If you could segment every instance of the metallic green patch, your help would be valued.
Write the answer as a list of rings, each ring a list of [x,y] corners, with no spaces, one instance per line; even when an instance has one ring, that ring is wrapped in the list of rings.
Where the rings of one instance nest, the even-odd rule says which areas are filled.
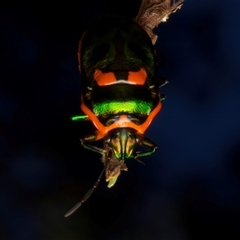
[[[107,114],[113,114],[126,113],[133,114],[135,113],[143,115],[149,115],[152,109],[152,103],[141,101],[130,101],[120,102],[112,101],[110,102],[105,102],[98,104],[94,104],[93,109],[94,112],[97,116]]]

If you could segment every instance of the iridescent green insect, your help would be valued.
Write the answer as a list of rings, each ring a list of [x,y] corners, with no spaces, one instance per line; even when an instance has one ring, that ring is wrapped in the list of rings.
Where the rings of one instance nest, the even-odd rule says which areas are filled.
[[[97,129],[81,139],[81,145],[87,149],[101,154],[104,168],[97,182],[91,190],[86,194],[81,203],[87,200],[98,183],[103,173],[105,172],[108,187],[112,187],[115,183],[122,170],[128,170],[124,162],[128,159],[137,159],[140,157],[147,156],[155,152],[157,145],[145,136],[145,132],[162,107],[162,101],[166,98],[159,93],[159,88],[169,82],[164,78],[160,78],[157,73],[156,59],[152,42],[146,32],[136,23],[121,16],[108,15],[97,20],[83,35],[80,41],[78,58],[82,84],[81,93],[81,109],[84,114],[72,116],[72,121],[90,120]],[[90,143],[99,140],[103,140],[103,148],[98,148]],[[141,145],[147,149],[143,151],[136,151],[136,145]]]

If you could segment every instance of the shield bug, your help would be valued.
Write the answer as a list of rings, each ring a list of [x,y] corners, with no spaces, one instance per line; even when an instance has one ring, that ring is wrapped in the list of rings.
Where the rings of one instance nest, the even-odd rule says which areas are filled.
[[[101,154],[104,168],[93,188],[87,193],[81,202],[66,215],[68,216],[79,207],[82,203],[86,201],[98,184],[104,172],[108,183],[108,187],[112,187],[115,183],[122,170],[128,170],[124,161],[131,158],[138,160],[139,157],[147,156],[155,152],[158,146],[144,135],[153,120],[162,108],[162,102],[165,98],[158,89],[168,83],[168,79],[158,76],[157,69],[156,58],[153,45],[147,33],[135,22],[121,16],[111,15],[107,15],[100,18],[91,25],[83,35],[79,43],[78,61],[81,78],[81,103],[80,107],[83,114],[71,116],[72,121],[90,120],[94,125],[96,130],[83,137],[80,141],[82,146],[87,149]],[[98,140],[103,140],[103,148],[98,148],[90,143]],[[141,151],[135,150],[137,145],[143,146],[147,150]]]

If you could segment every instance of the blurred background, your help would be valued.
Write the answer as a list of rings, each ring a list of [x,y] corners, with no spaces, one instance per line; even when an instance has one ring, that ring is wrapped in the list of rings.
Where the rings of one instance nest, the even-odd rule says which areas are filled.
[[[15,4],[4,0],[0,10],[1,54],[0,103],[0,239],[7,240],[52,240],[93,240],[98,239],[131,240],[155,239],[168,240],[222,239],[240,239],[240,62],[240,2],[232,0],[185,0],[182,9],[171,15],[167,23],[161,23],[155,31],[159,36],[156,46],[159,65],[159,74],[170,77],[170,84],[162,89],[167,98],[160,113],[145,134],[160,146],[156,154],[142,159],[146,166],[133,161],[127,162],[129,171],[123,172],[112,189],[107,189],[104,179],[88,201],[75,213],[67,219],[63,215],[79,201],[96,180],[102,168],[99,155],[83,149],[79,144],[79,138],[93,128],[90,123],[71,123],[69,119],[70,114],[79,113],[80,91],[80,77],[77,66],[77,50],[78,42],[86,25],[96,17],[106,12],[121,13],[131,18],[136,15],[141,1],[129,1],[128,6],[121,1],[102,0],[74,1],[60,1],[55,4],[44,1],[25,1]]]

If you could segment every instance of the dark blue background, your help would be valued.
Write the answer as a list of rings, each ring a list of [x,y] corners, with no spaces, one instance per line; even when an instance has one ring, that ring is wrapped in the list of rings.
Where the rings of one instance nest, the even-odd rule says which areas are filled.
[[[69,115],[79,111],[80,92],[80,77],[78,72],[76,56],[78,41],[87,23],[102,13],[111,11],[132,17],[136,15],[140,1],[131,1],[129,7],[121,1],[90,1],[78,3],[71,0],[63,2],[33,1],[21,1],[18,5],[5,1],[0,11],[1,52],[0,103],[0,239],[24,240],[33,239],[52,239],[56,240],[95,239],[134,240],[148,239],[175,240],[210,239],[240,239],[240,64],[240,1],[227,0],[186,0],[181,10],[172,15],[166,23],[161,23],[156,31],[159,36],[156,46],[159,64],[159,73],[169,77],[171,83],[162,90],[168,97],[160,113],[147,132],[147,136],[156,142],[159,146],[157,153],[145,159],[146,167],[134,161],[128,163],[129,172],[122,174],[114,188],[108,190],[104,181],[80,210],[67,219],[62,216],[79,200],[95,181],[102,168],[98,155],[82,149],[78,143],[78,138],[89,131],[93,127],[88,123],[80,123],[74,124],[69,121]]]

